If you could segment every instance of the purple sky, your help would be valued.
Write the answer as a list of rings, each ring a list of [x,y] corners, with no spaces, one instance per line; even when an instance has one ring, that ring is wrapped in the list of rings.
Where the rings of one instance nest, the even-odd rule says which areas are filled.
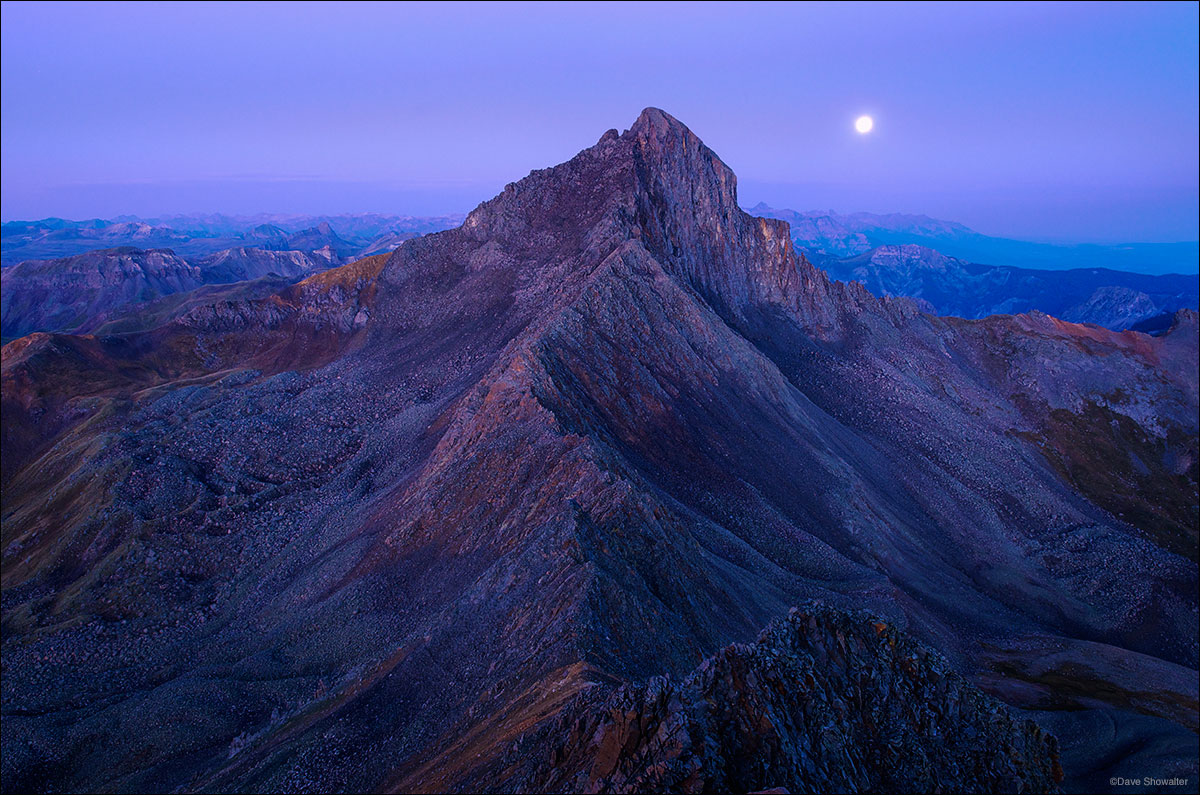
[[[739,174],[741,203],[816,209],[920,212],[965,223],[984,233],[1033,239],[1113,242],[1196,240],[1198,211],[1198,4],[806,5],[646,5],[64,4],[4,2],[2,12],[2,214],[4,219],[209,211],[442,213],[466,210],[529,171],[565,160],[613,127],[627,128],[644,105],[660,106],[688,124]],[[856,136],[852,120],[862,112],[875,116],[875,132]]]

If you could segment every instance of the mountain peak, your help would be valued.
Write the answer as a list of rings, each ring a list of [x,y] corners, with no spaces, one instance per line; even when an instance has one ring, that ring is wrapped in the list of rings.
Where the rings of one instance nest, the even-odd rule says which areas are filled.
[[[656,107],[645,107],[628,131],[638,136],[652,130],[660,133],[673,132],[692,134],[687,126],[670,114]]]
[[[646,108],[626,135],[632,141],[637,189],[638,218],[644,244],[665,266],[701,293],[718,313],[728,318],[740,316],[749,304],[778,304],[797,310],[804,273],[812,275],[811,266],[794,258],[787,222],[773,219],[754,218],[740,208],[737,201],[737,179],[733,171],[684,124],[658,108]]]
[[[659,165],[683,166],[692,172],[692,176],[702,177],[706,171],[715,170],[721,172],[721,176],[730,178],[729,186],[735,192],[736,181],[731,170],[701,140],[691,129],[671,115],[657,108],[649,107],[642,112],[626,134],[636,145],[640,153],[648,160],[655,155],[665,159]]]
[[[829,279],[792,253],[787,224],[740,211],[732,171],[685,126],[651,108],[627,131],[508,186],[456,229],[407,241],[392,253],[326,272],[263,298],[201,298],[164,326],[108,336],[45,335],[6,350],[3,367],[4,708],[21,718],[3,721],[3,783],[9,790],[329,790],[373,791],[803,789],[829,770],[828,789],[960,789],[962,770],[996,771],[1011,789],[1044,789],[1054,747],[1019,727],[899,633],[906,627],[1021,709],[1051,706],[1076,759],[1088,727],[1123,718],[1139,692],[1152,728],[1133,723],[1092,755],[1104,766],[1130,742],[1195,739],[1187,708],[1197,662],[1194,547],[1195,326],[1162,339],[1007,316],[979,323],[934,320]],[[602,780],[503,779],[525,761]],[[759,628],[815,596],[839,609],[829,614],[806,608],[751,647]],[[338,243],[312,234],[309,251]],[[1042,747],[1030,765],[1012,753]],[[839,747],[887,752],[846,757]]]
[[[627,131],[619,136],[606,132],[597,143],[564,164],[534,172],[505,188],[504,193],[474,209],[462,227],[473,240],[565,241],[566,236],[580,235],[593,239],[636,241],[668,272],[698,291],[718,313],[728,318],[740,316],[747,305],[757,303],[787,304],[794,310],[799,302],[801,270],[812,275],[812,267],[794,258],[787,222],[752,217],[737,205],[736,175],[686,124],[660,109],[647,107]]]

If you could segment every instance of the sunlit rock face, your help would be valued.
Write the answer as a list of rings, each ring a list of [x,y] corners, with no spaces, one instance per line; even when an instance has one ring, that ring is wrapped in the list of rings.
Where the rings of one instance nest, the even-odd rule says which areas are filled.
[[[460,228],[403,242],[393,253],[323,272],[270,296],[197,305],[149,330],[118,336],[32,335],[3,348],[4,784],[11,789],[508,791],[513,781],[534,789],[736,788],[719,764],[746,764],[755,785],[893,787],[878,758],[841,757],[816,741],[812,722],[832,714],[846,743],[878,738],[917,781],[978,790],[1054,787],[1057,759],[1069,785],[1084,787],[1148,760],[1184,772],[1195,758],[1179,750],[1196,729],[1196,565],[1185,549],[1196,519],[1197,351],[1194,313],[1159,337],[1078,326],[1039,314],[971,321],[922,315],[913,303],[833,281],[791,250],[787,226],[739,211],[733,173],[679,121],[650,108],[624,133],[612,131],[564,165],[532,173],[471,213]],[[600,718],[609,703],[707,739],[679,745],[628,733],[632,719]],[[767,721],[778,750],[741,754],[738,717]],[[1091,476],[1125,466],[1162,490],[1152,501]],[[805,600],[819,600],[817,628],[789,618],[751,648],[740,647]],[[876,721],[866,700],[886,690],[917,715]],[[509,770],[514,748],[543,749],[559,763]],[[563,728],[578,719],[621,739],[619,750]],[[917,749],[933,729],[971,738],[974,744]],[[1061,749],[1011,710],[1055,722]],[[685,695],[691,708],[654,701],[654,687]],[[887,628],[877,633],[846,612],[861,608]],[[1111,725],[1109,756],[1087,729]]]

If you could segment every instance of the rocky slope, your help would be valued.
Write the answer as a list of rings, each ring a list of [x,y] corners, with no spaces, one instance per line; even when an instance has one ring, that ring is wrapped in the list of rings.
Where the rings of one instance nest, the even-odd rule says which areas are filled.
[[[1005,707],[968,684],[945,661],[881,621],[866,614],[847,614],[810,602],[774,623],[752,643],[727,646],[678,682],[664,676],[639,685],[593,685],[571,700],[556,719],[513,748],[478,786],[480,791],[557,792],[743,792],[779,790],[790,792],[1052,792],[1063,778],[1055,740],[1031,721],[1014,718]]]
[[[836,280],[861,282],[876,296],[906,296],[914,299],[925,312],[979,319],[988,315],[1040,311],[1077,323],[1091,323],[1122,331],[1141,322],[1183,308],[1196,309],[1200,302],[1200,276],[1169,275],[1153,276],[1094,268],[1078,270],[1050,271],[970,264],[925,247],[910,244],[881,246],[854,258],[822,260],[822,266]]]
[[[240,232],[246,222],[221,217],[175,220],[188,225],[186,232],[136,221],[82,224],[52,219],[41,222],[11,222],[5,224],[5,256],[51,242],[95,248],[99,240],[167,240],[180,247],[184,257],[169,249],[147,252],[137,248],[98,249],[56,260],[22,262],[3,271],[3,339],[7,341],[34,331],[90,331],[123,316],[122,328],[146,326],[129,317],[137,305],[204,285],[257,281],[245,294],[255,293],[265,280],[281,278],[292,282],[344,262],[394,250],[403,241],[449,225],[453,218],[351,216],[338,219],[365,236],[356,242],[343,239],[326,219],[293,232],[266,222]],[[179,274],[166,274],[161,258],[170,257]],[[143,308],[151,316],[160,315],[160,306]],[[213,243],[238,244],[214,251]],[[288,218],[291,223],[314,219]]]
[[[269,298],[287,290],[296,280],[270,274],[253,280],[203,285],[187,292],[175,293],[147,302],[117,306],[108,312],[91,317],[75,330],[76,334],[107,336],[135,331],[149,331],[170,323],[194,311],[222,304],[241,305],[247,301]]]
[[[1145,292],[1122,286],[1104,285],[1095,289],[1085,300],[1060,312],[1063,319],[1073,322],[1094,324],[1117,330],[1124,330],[1135,326],[1144,321],[1166,314],[1173,314],[1175,310],[1182,308],[1196,309],[1197,302],[1192,296],[1174,295],[1163,296],[1157,301]]]
[[[680,122],[649,108],[626,133],[611,131],[566,164],[532,173],[471,213],[460,228],[404,242],[393,254],[319,273],[273,296],[199,304],[153,329],[115,336],[30,335],[3,348],[3,779],[5,789],[470,791],[499,784],[509,754],[560,718],[591,714],[597,684],[673,725],[699,726],[705,711],[655,706],[640,683],[666,675],[678,694],[720,693],[734,714],[777,715],[799,705],[774,688],[735,684],[736,671],[774,671],[756,652],[718,654],[811,598],[837,609],[863,608],[946,656],[906,685],[886,644],[855,645],[850,664],[911,697],[895,727],[992,726],[973,747],[987,769],[965,771],[958,745],[938,755],[900,743],[904,768],[925,780],[990,786],[1010,771],[1042,787],[1051,746],[949,677],[930,694],[933,672],[948,668],[1036,720],[1055,724],[1067,788],[1099,787],[1113,775],[1196,775],[1197,568],[1181,542],[1196,524],[1197,345],[1194,313],[1159,338],[1071,324],[1038,313],[974,321],[921,314],[908,299],[877,299],[859,285],[834,282],[793,251],[787,225],[738,210],[735,175]],[[812,656],[836,719],[831,738],[872,731],[839,666]],[[793,723],[784,775],[822,763],[829,780],[876,781],[853,754],[843,768]],[[736,759],[737,730],[712,722],[714,747],[685,746],[675,760]],[[1091,476],[1128,470],[1162,485],[1151,504],[1130,484]],[[727,687],[688,674],[713,654]],[[568,741],[555,752],[581,772],[590,753]],[[952,693],[967,707],[954,724],[938,723]],[[636,759],[617,756],[612,770],[640,782]],[[533,786],[557,786],[538,769],[511,774]]]

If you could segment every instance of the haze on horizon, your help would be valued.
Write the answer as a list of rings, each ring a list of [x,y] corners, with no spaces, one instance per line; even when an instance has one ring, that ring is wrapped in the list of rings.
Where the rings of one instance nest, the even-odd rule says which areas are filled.
[[[1104,242],[1197,240],[1200,191],[1197,4],[693,4],[67,4],[3,3],[1,128],[3,220],[217,212],[444,214],[466,210],[532,170],[567,159],[611,127],[627,127],[645,105],[661,107],[688,124],[739,174],[742,205],[924,214],[961,222],[983,233],[1023,239]],[[864,113],[876,120],[870,135],[856,135],[853,121]]]

